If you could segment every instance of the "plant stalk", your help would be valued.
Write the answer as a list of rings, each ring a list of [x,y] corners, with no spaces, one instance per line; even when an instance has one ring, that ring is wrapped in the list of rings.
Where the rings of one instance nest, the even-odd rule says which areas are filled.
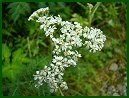
[[[93,8],[91,12],[89,12],[89,26],[91,26],[92,20],[96,11],[100,5],[101,3],[102,2],[97,2],[95,6]]]
[[[63,92],[61,90],[59,86],[59,89],[61,96],[64,96]]]

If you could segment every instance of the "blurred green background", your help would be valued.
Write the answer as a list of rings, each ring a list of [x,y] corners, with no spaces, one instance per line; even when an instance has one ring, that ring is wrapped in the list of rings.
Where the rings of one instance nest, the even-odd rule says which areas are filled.
[[[63,2],[32,2],[34,3],[28,2],[24,2],[4,3],[3,1],[2,6],[2,84],[3,96],[60,96],[59,92],[53,94],[49,93],[47,85],[44,85],[38,89],[34,87],[35,82],[32,77],[36,70],[42,70],[43,66],[51,64],[52,54],[52,45],[50,39],[45,37],[44,32],[45,31],[39,30],[39,24],[32,22],[28,22],[28,18],[32,13],[34,11],[40,8],[45,7],[50,7],[50,13],[57,16],[58,14],[64,19],[62,20],[75,21],[80,22],[82,26],[90,26],[98,28],[103,31],[107,38],[105,45],[101,52],[93,53],[88,52],[86,49],[79,49],[79,53],[83,54],[81,59],[80,57],[76,67],[67,68],[65,72],[64,79],[67,83],[69,88],[67,91],[63,91],[65,96],[127,96],[127,3],[121,2],[112,2],[99,3],[93,2],[89,4],[86,2],[71,2],[67,3]]]

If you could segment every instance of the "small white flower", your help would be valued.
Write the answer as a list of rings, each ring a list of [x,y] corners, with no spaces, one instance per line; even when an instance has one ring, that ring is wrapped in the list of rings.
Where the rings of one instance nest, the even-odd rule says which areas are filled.
[[[62,80],[62,76],[65,74],[59,71],[58,74],[58,79],[61,80]]]
[[[60,64],[60,70],[63,71],[64,69],[64,67],[68,66],[66,64],[62,64],[61,66]]]
[[[81,57],[81,54],[78,53],[78,51],[74,51],[77,53],[75,53],[75,57]]]
[[[54,89],[50,89],[50,92],[53,93],[54,91]]]
[[[39,74],[39,71],[36,71],[36,74]]]
[[[75,66],[76,64],[76,62],[74,60],[70,59],[69,61],[68,59],[68,64]]]
[[[62,65],[62,63],[60,62],[56,62],[56,65]]]
[[[84,39],[85,38],[88,36],[86,32],[84,32],[83,35]]]
[[[39,78],[35,75],[32,76],[34,76],[34,80],[37,80]]]
[[[62,88],[65,90],[69,89],[68,88],[67,84],[65,83],[67,82],[62,82],[60,86]]]

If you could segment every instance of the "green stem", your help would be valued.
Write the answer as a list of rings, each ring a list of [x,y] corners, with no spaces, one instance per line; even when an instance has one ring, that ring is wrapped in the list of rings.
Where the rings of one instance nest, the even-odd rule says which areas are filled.
[[[30,48],[30,44],[29,37],[27,37],[28,48],[29,52],[29,56],[32,57]]]
[[[18,88],[18,86],[17,86],[12,95],[13,96],[14,96]]]
[[[59,86],[59,89],[61,96],[64,96],[63,92],[61,90]]]
[[[78,2],[76,3],[82,7],[82,8],[86,10],[86,5],[85,7],[82,3]]]
[[[94,16],[94,14],[98,8],[100,6],[101,2],[97,2],[92,11],[90,12],[89,13],[89,26],[91,26],[92,20]]]

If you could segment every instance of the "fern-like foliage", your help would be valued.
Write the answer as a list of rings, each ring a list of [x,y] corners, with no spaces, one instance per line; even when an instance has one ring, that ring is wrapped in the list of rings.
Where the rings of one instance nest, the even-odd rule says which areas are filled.
[[[11,14],[11,18],[14,22],[14,23],[18,20],[21,15],[26,15],[26,13],[30,13],[30,7],[28,3],[24,2],[12,2],[14,3],[10,3],[7,8],[11,9],[9,11],[10,16]]]

